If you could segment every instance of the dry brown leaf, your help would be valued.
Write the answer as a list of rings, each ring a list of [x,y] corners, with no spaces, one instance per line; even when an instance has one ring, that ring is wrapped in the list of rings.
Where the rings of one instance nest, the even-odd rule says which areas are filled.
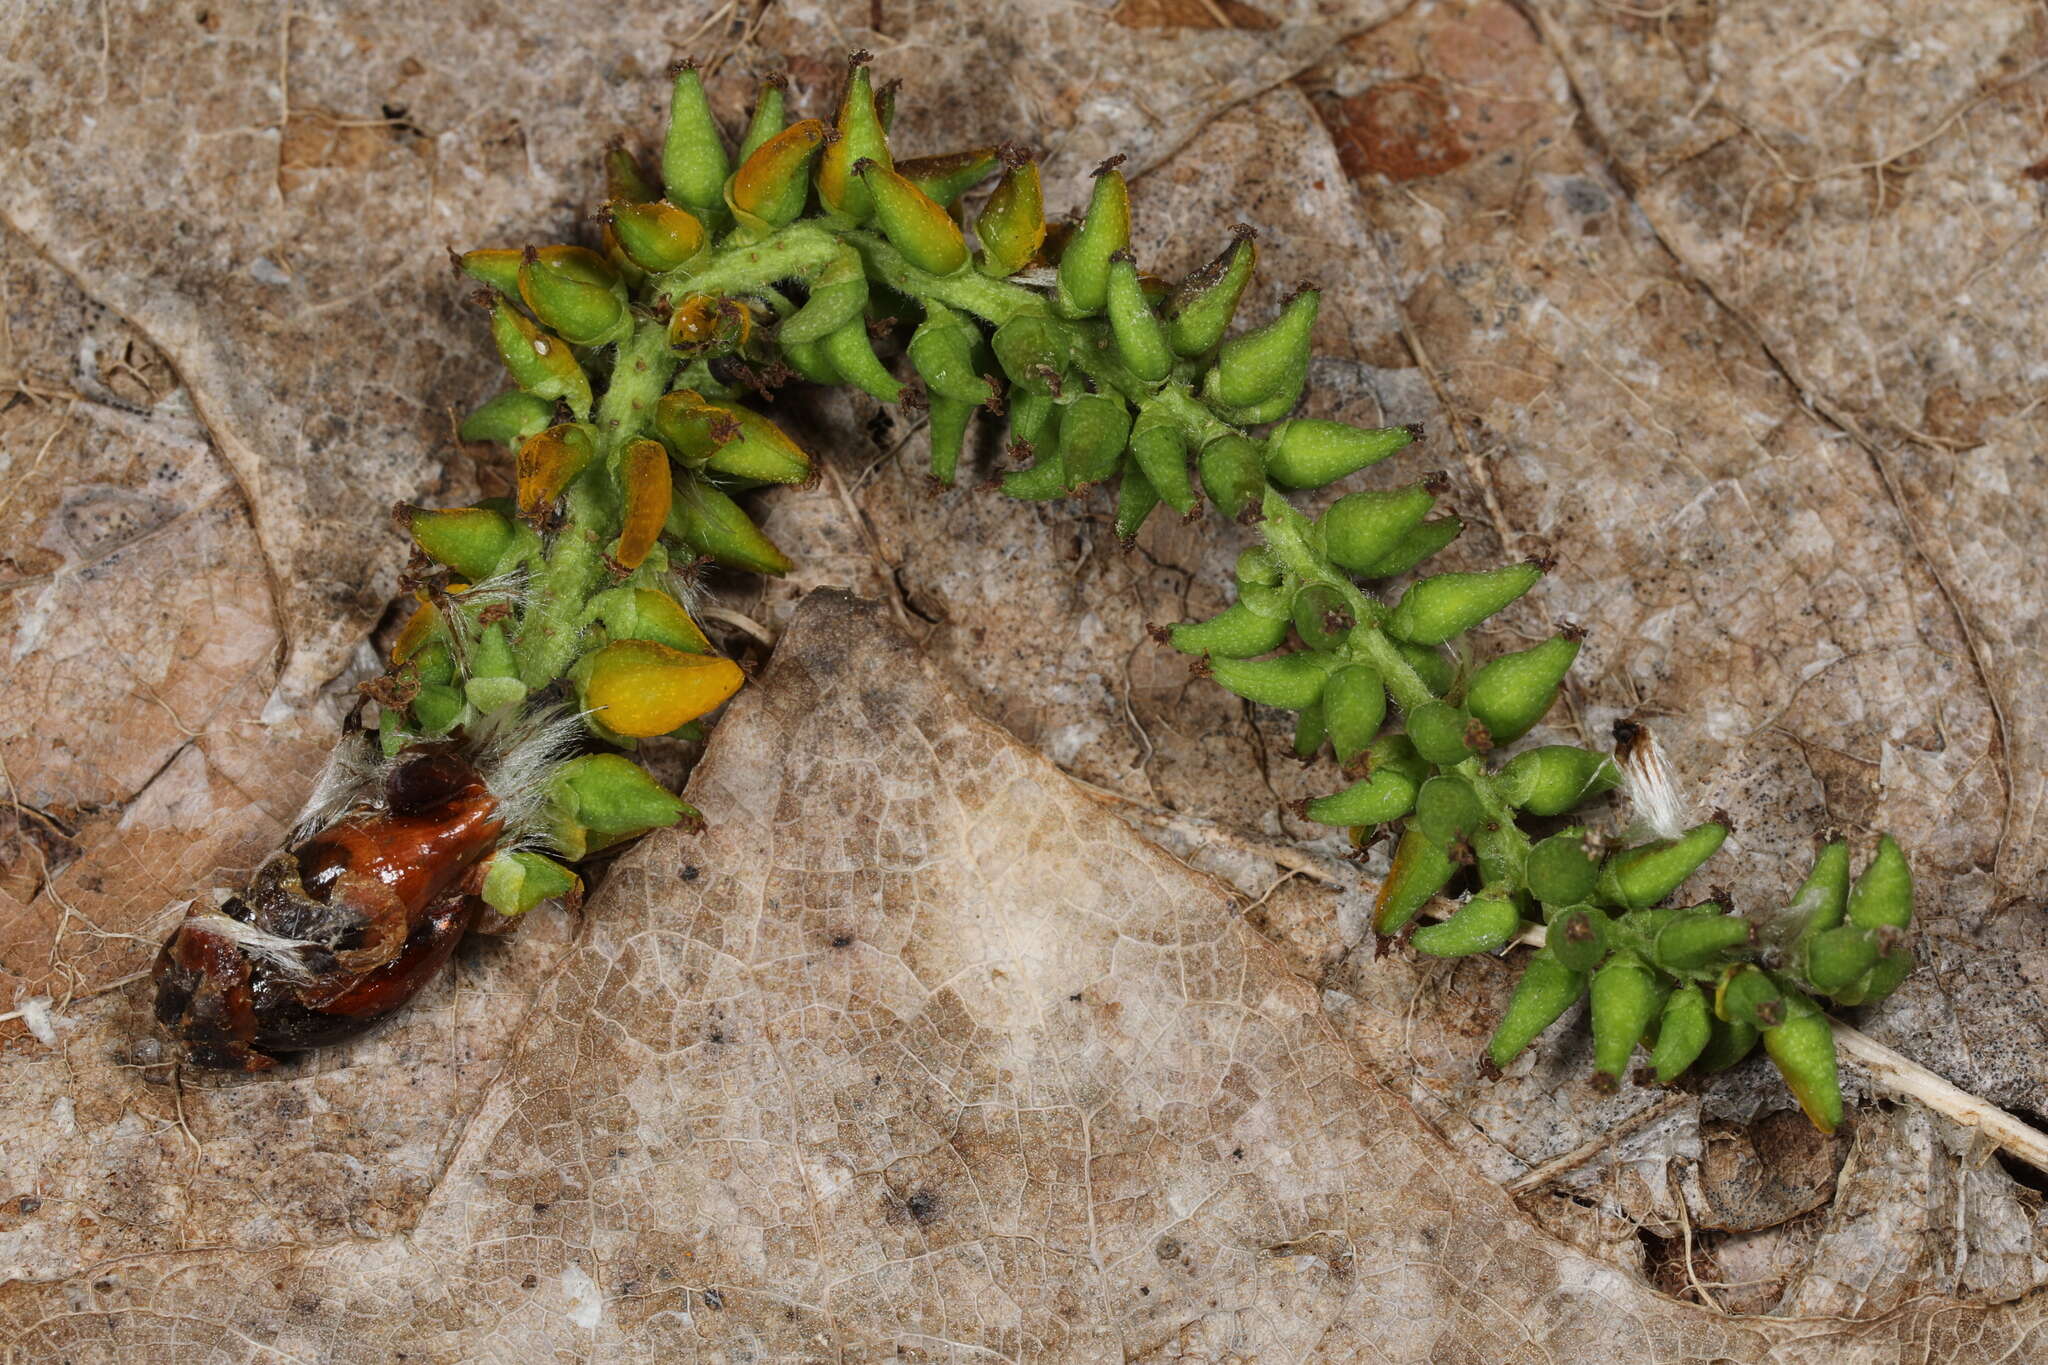
[[[218,1081],[183,1092],[194,1148],[160,1118],[161,1174],[114,1146],[125,1106],[169,1100],[110,1062],[108,1042],[140,1023],[134,996],[87,1007],[59,1057],[8,1057],[7,1090],[105,1096],[46,1157],[75,1167],[20,1223],[120,1222],[166,1229],[167,1243],[89,1256],[53,1247],[23,1263],[0,1301],[15,1347],[34,1357],[192,1359],[258,1344],[298,1358],[839,1358],[1285,1358],[1414,1360],[1843,1358],[1895,1333],[1934,1349],[2005,1350],[2032,1319],[2022,1311],[1908,1310],[1875,1336],[1854,1324],[1740,1322],[1680,1304],[1540,1234],[1361,1065],[1281,955],[1241,923],[1232,894],[1126,831],[1045,761],[963,707],[875,606],[827,592],[800,608],[765,679],[734,707],[690,785],[710,832],[654,836],[624,858],[518,1024],[500,1070],[445,1127],[446,1168],[383,1194],[341,1183],[328,1210],[246,1203],[209,1226],[185,1224],[181,1202],[255,1167],[340,1157],[344,1138],[384,1183],[407,1112],[389,1105],[436,1082],[418,1071],[463,1033],[418,1012],[301,1076]],[[500,978],[486,988],[499,1005],[522,994]]]
[[[1497,643],[1571,615],[1595,629],[1558,736],[1597,738],[1615,715],[1647,709],[1701,796],[1736,813],[1741,836],[1711,875],[1767,908],[1819,828],[1893,829],[1916,851],[1930,964],[1872,1026],[1965,1086],[2039,1113],[2047,981],[2034,885],[2044,861],[2036,484],[2039,200],[2028,116],[2042,89],[2039,10],[2016,4],[1777,21],[1770,5],[1347,7],[1148,0],[1101,12],[1070,7],[598,8],[564,32],[554,10],[496,11],[488,27],[438,7],[58,11],[25,28],[0,65],[7,366],[19,395],[0,420],[6,469],[51,468],[0,505],[9,677],[0,722],[12,804],[0,824],[0,994],[70,996],[58,1056],[0,1021],[31,1121],[0,1141],[0,1243],[12,1312],[180,1349],[238,1332],[310,1355],[378,1352],[374,1305],[392,1302],[424,1353],[658,1350],[668,1331],[754,1332],[766,1354],[851,1322],[849,1358],[920,1312],[931,1355],[979,1333],[998,1350],[1273,1355],[1374,1346],[1494,1360],[1522,1348],[1490,1333],[1524,1320],[1553,1359],[1602,1358],[1554,1297],[1596,1295],[1647,1334],[1620,1352],[1893,1356],[2019,1342],[2031,1317],[1912,1297],[2003,1302],[2044,1280],[2038,1199],[1917,1110],[1882,1117],[1789,1168],[1771,1155],[1783,1094],[1760,1066],[1629,1130],[1661,1097],[1587,1087],[1581,1042],[1563,1029],[1495,1086],[1472,1067],[1511,970],[1367,957],[1360,910],[1374,874],[1286,850],[1320,835],[1286,807],[1338,778],[1284,759],[1286,726],[1189,679],[1141,626],[1213,610],[1244,531],[1154,523],[1134,556],[1115,551],[1106,506],[1030,508],[922,487],[920,440],[855,398],[796,410],[834,477],[769,506],[801,573],[753,611],[784,623],[810,586],[847,583],[887,601],[965,698],[1124,804],[1092,808],[1036,776],[1098,860],[1144,859],[1105,808],[1251,892],[1248,945],[1216,901],[1204,937],[1319,987],[1330,1131],[1402,1093],[1458,1155],[1394,1110],[1400,1160],[1462,1172],[1421,1225],[1455,1248],[1534,1238],[1482,1185],[1584,1151],[1521,1210],[1597,1261],[1561,1251],[1336,1283],[1345,1252],[1376,1266],[1369,1180],[1276,1214],[1234,1185],[1194,1284],[1223,1285],[1212,1308],[1044,1234],[1077,1205],[1033,1184],[1037,1109],[940,1170],[930,1146],[842,1228],[758,1219],[729,1285],[811,1285],[785,1308],[710,1306],[706,1271],[662,1288],[670,1154],[716,1141],[753,1210],[801,1195],[746,1183],[758,1113],[662,1095],[625,1181],[560,1128],[505,1126],[481,1109],[569,932],[560,918],[466,953],[460,973],[402,1022],[281,1082],[221,1087],[175,1092],[139,1083],[135,992],[90,998],[142,967],[164,906],[251,862],[298,801],[403,555],[370,531],[394,497],[462,501],[480,477],[451,417],[497,384],[440,246],[560,237],[595,206],[589,152],[615,131],[646,145],[673,51],[712,52],[715,103],[736,121],[756,75],[782,65],[816,108],[856,44],[905,77],[908,150],[1024,136],[1048,147],[1054,206],[1110,151],[1130,152],[1147,264],[1169,275],[1205,258],[1239,217],[1266,230],[1259,312],[1302,276],[1326,286],[1314,412],[1430,425],[1428,452],[1367,476],[1382,486],[1446,464],[1471,523],[1460,566],[1554,545],[1567,563]],[[1238,1062],[1138,973],[1116,998],[1157,1022],[1137,1058],[1058,1037],[1168,1092],[1239,1093]],[[1188,1163],[1175,1125],[1156,1116],[1099,1171],[1104,1228],[1134,1236]],[[845,903],[826,874],[715,887],[763,926],[801,935]],[[1043,1197],[1024,1236],[999,1219],[928,1232],[911,1177]],[[1648,1294],[1644,1284],[1740,1310],[1855,1312],[1853,1340],[1726,1327]],[[703,899],[648,888],[649,854],[593,913],[687,926]],[[921,889],[895,959],[906,974],[934,923],[973,936],[976,897]],[[569,974],[542,1029],[604,1060],[620,1042],[604,1004],[579,1018]],[[462,1206],[537,1190],[521,1239],[473,1252]],[[738,732],[718,770],[732,787],[789,780],[772,740]],[[998,1010],[961,1040],[1037,1062],[1039,1035]],[[821,834],[894,867],[903,850],[833,814]],[[624,1047],[659,1092],[690,1048]],[[484,1105],[535,1092],[531,1038]],[[818,858],[775,822],[734,844]],[[890,1151],[931,1099],[892,1091]],[[589,1064],[593,1134],[638,1091],[602,1091]],[[979,1274],[1016,1300],[983,1319],[966,1309]],[[1350,889],[1278,879],[1306,858]],[[947,724],[1030,766],[943,701]],[[894,644],[860,667],[916,668]],[[148,1306],[98,1319],[96,1295]]]

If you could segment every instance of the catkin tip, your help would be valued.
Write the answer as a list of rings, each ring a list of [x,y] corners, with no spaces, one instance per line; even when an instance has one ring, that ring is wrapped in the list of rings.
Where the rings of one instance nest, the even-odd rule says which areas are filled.
[[[873,54],[865,49],[857,49],[849,54],[847,63],[850,69],[857,69],[868,64],[873,61]]]
[[[691,56],[683,56],[672,62],[668,68],[668,74],[671,79],[678,79],[686,73],[694,72],[699,69],[698,60]]]
[[[1259,235],[1258,228],[1243,222],[1239,222],[1231,225],[1229,230],[1234,238],[1241,241],[1248,241],[1255,240]]]
[[[1424,423],[1405,423],[1403,428],[1408,434],[1412,441],[1418,442],[1424,439],[1426,432]]]
[[[1005,142],[997,146],[996,155],[1006,169],[1015,170],[1035,159],[1031,148],[1015,143]]]
[[[1126,154],[1118,153],[1106,159],[1097,165],[1091,172],[1091,177],[1099,178],[1120,167],[1127,159]]]
[[[1588,629],[1583,625],[1575,621],[1567,620],[1556,623],[1556,629],[1568,642],[1579,643],[1586,639],[1588,635]]]
[[[764,88],[772,88],[786,92],[790,87],[790,77],[785,71],[774,71],[763,77],[761,83]]]

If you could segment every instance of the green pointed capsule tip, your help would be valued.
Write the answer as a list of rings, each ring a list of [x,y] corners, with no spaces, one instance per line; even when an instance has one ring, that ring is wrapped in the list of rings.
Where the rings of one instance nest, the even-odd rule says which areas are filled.
[[[1094,186],[1086,214],[1059,254],[1056,299],[1059,310],[1068,317],[1084,317],[1102,313],[1107,297],[1111,256],[1129,246],[1131,218],[1128,184],[1118,167],[1127,159],[1121,153],[1104,161],[1093,170]]]
[[[785,73],[775,72],[763,76],[748,127],[739,148],[738,159],[742,164],[768,140],[786,127],[786,108],[789,79]]]
[[[1170,292],[1164,310],[1170,343],[1178,354],[1191,359],[1205,354],[1220,342],[1254,273],[1257,259],[1256,229],[1241,222],[1232,226],[1233,241],[1218,256],[1192,273]]]
[[[710,109],[695,60],[684,58],[670,66],[672,85],[670,118],[662,151],[662,177],[668,200],[701,216],[722,211],[723,186],[731,170],[721,131]]]

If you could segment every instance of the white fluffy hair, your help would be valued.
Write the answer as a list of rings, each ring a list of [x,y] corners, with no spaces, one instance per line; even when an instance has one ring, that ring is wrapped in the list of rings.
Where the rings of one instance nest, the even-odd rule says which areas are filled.
[[[462,747],[465,756],[477,769],[499,806],[505,829],[501,842],[509,847],[542,848],[553,843],[544,821],[549,786],[557,768],[576,754],[584,738],[583,712],[557,704],[512,708],[473,727]],[[381,800],[385,777],[395,760],[383,756],[373,731],[360,731],[343,737],[334,749],[293,827],[291,842],[298,843],[358,806],[367,807]]]
[[[1632,733],[1618,747],[1617,756],[1623,777],[1623,788],[1633,817],[1632,834],[1663,840],[1678,838],[1691,824],[1691,803],[1683,794],[1676,774],[1649,727],[1635,721]]]

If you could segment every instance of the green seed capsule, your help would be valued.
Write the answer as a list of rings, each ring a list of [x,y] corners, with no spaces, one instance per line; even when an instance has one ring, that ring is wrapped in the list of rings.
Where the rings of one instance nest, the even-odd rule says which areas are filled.
[[[1297,634],[1307,648],[1325,652],[1334,651],[1342,645],[1355,625],[1348,601],[1334,586],[1322,583],[1307,584],[1293,595],[1290,613]]]
[[[1304,289],[1291,298],[1278,318],[1264,327],[1224,343],[1205,383],[1205,396],[1229,408],[1246,408],[1288,395],[1287,407],[1291,407],[1305,383],[1310,354],[1310,337],[1321,299],[1318,290]]]
[[[980,340],[980,330],[962,315],[936,302],[926,304],[926,317],[913,334],[907,348],[909,359],[931,393],[972,405],[988,402],[993,392],[989,379],[977,372],[974,352]]]
[[[814,383],[836,387],[843,385],[847,382],[825,355],[822,344],[817,342],[795,343],[778,336],[778,344],[782,359],[802,377]]]
[[[696,217],[664,202],[634,203],[615,201],[607,206],[606,215],[613,233],[629,260],[643,270],[657,273],[677,269],[695,258],[703,249],[708,239]]]
[[[873,199],[869,187],[854,171],[863,159],[893,169],[883,126],[877,112],[865,53],[856,53],[837,115],[838,138],[826,147],[818,162],[815,180],[823,206],[832,213],[855,224],[866,221],[873,214]]]
[[[1481,892],[1469,900],[1445,921],[1417,929],[1410,940],[1419,952],[1435,957],[1454,957],[1494,951],[1509,942],[1520,929],[1520,914],[1512,896],[1494,887]]]
[[[1258,508],[1265,488],[1265,472],[1257,444],[1242,435],[1228,434],[1212,440],[1202,448],[1197,460],[1197,469],[1205,491],[1221,513],[1232,519],[1239,519]]]
[[[1322,696],[1324,721],[1339,763],[1347,767],[1373,743],[1384,723],[1387,701],[1384,686],[1378,672],[1364,664],[1349,664],[1334,671],[1327,680]]]
[[[1443,767],[1455,764],[1472,755],[1478,747],[1471,742],[1480,737],[1474,733],[1473,718],[1463,709],[1441,701],[1432,701],[1407,712],[1405,730],[1423,759]]]
[[[519,295],[540,322],[575,345],[598,346],[620,339],[622,329],[630,329],[623,283],[614,269],[604,259],[588,249],[569,246],[552,246],[541,249],[528,248],[523,254],[519,277]]]
[[[777,327],[777,342],[784,347],[821,341],[842,328],[860,322],[869,297],[869,285],[858,253],[849,247],[842,247],[824,267],[812,285],[810,295],[805,304]]]
[[[1184,653],[1212,655],[1219,658],[1248,658],[1268,653],[1279,646],[1287,634],[1288,618],[1263,616],[1241,601],[1215,617],[1200,623],[1183,623],[1171,627],[1171,646]]]
[[[1750,945],[1754,939],[1754,927],[1748,920],[1702,907],[1699,913],[1688,912],[1674,917],[1663,926],[1654,939],[1651,955],[1657,965],[1674,972],[1698,970],[1720,955]]]
[[[567,896],[581,888],[581,880],[568,869],[538,853],[517,850],[494,854],[487,866],[480,894],[485,903],[505,917],[519,917],[546,901]]]
[[[1431,765],[1421,758],[1405,735],[1397,733],[1382,734],[1370,745],[1363,760],[1366,772],[1389,770],[1399,772],[1408,777],[1418,786],[1431,775]]]
[[[1754,1048],[1760,1036],[1759,1031],[1751,1024],[1724,1020],[1710,1013],[1708,1042],[1693,1067],[1701,1075],[1714,1074],[1733,1066],[1745,1058]]]
[[[711,112],[694,62],[683,62],[674,67],[670,117],[662,154],[662,175],[668,201],[691,210],[701,219],[724,214],[723,188],[731,169],[718,125]]]
[[[1252,546],[1241,552],[1234,565],[1234,575],[1239,585],[1252,584],[1267,586],[1279,585],[1284,579],[1284,570],[1270,549],[1264,546]]]
[[[1610,922],[1604,912],[1592,905],[1578,905],[1568,909],[1549,925],[1548,941],[1549,951],[1564,965],[1575,971],[1591,972],[1606,958],[1610,942]]]
[[[964,151],[910,159],[897,163],[895,170],[933,201],[950,208],[959,197],[987,178],[1001,162],[998,147],[981,147]]]
[[[541,399],[566,401],[577,421],[588,417],[594,399],[589,380],[564,339],[543,331],[499,295],[484,299],[491,312],[491,337],[511,378],[522,390]]]
[[[1027,160],[1009,169],[976,220],[975,231],[982,248],[977,264],[980,271],[998,278],[1010,277],[1029,263],[1038,253],[1047,235],[1038,165]]]
[[[1383,824],[1407,815],[1413,808],[1418,785],[1412,775],[1390,766],[1377,768],[1367,777],[1338,792],[1311,800],[1303,810],[1307,818],[1318,823],[1353,828]]]
[[[961,227],[944,207],[895,170],[883,164],[865,160],[856,164],[855,173],[865,182],[871,196],[875,219],[887,239],[913,267],[943,278],[966,267],[968,252]]]
[[[1818,854],[1812,871],[1785,912],[1785,922],[1798,928],[1795,953],[1802,953],[1815,936],[1842,923],[1846,913],[1850,876],[1850,860],[1847,842],[1833,841],[1824,846]]]
[[[1057,443],[1058,406],[1049,396],[1014,390],[1008,396],[1008,411],[1011,435],[1014,441],[1030,444],[1035,447]]]
[[[1768,974],[1751,964],[1735,964],[1725,971],[1715,987],[1714,1010],[1717,1017],[1731,1023],[1762,1029],[1776,1026],[1785,1020],[1784,993]]]
[[[1526,750],[1509,761],[1498,773],[1498,790],[1509,803],[1534,816],[1562,815],[1620,784],[1620,771],[1608,756],[1569,745],[1548,745]]]
[[[1902,940],[1894,943],[1887,952],[1884,947],[1884,931],[1879,930],[1880,956],[1877,962],[1851,989],[1837,997],[1845,1005],[1863,1004],[1882,999],[1894,992],[1912,970],[1914,958],[1910,943]]]
[[[1233,228],[1233,241],[1222,253],[1182,281],[1169,295],[1165,308],[1167,334],[1170,345],[1180,356],[1192,358],[1206,354],[1221,340],[1254,273],[1257,255],[1254,230],[1241,224]]]
[[[1457,679],[1456,665],[1437,648],[1414,645],[1404,641],[1394,641],[1395,649],[1417,674],[1432,693],[1441,696],[1449,692]]]
[[[1853,993],[1857,984],[1876,964],[1880,955],[1877,932],[1850,923],[1821,931],[1808,943],[1804,974],[1806,978],[1818,991],[1838,998],[1847,993]]]
[[[435,561],[447,566],[472,584],[490,577],[518,539],[516,526],[497,511],[483,507],[436,509],[404,508],[409,531],[422,552]]]
[[[813,162],[830,135],[821,121],[809,118],[777,132],[746,154],[723,188],[723,200],[741,228],[736,240],[755,241],[801,217],[807,201]]]
[[[1508,744],[1528,733],[1549,709],[1558,695],[1562,680],[1580,651],[1579,636],[1566,632],[1528,649],[1498,656],[1479,669],[1468,686],[1464,705],[1485,724],[1496,744]]]
[[[471,713],[463,692],[450,684],[424,684],[413,698],[409,708],[424,735],[443,735]]]
[[[888,371],[874,352],[865,323],[857,317],[829,334],[819,342],[824,357],[845,379],[885,404],[900,401],[903,386]]]
[[[1111,257],[1129,247],[1130,209],[1127,183],[1116,166],[1124,159],[1119,155],[1097,170],[1087,214],[1062,251],[1058,267],[1056,300],[1059,311],[1067,317],[1086,317],[1102,312],[1107,300]]]
[[[1184,517],[1195,511],[1196,497],[1190,473],[1186,438],[1178,423],[1155,412],[1141,410],[1134,424],[1130,441],[1130,452],[1162,499],[1177,513]]]
[[[1026,394],[1056,395],[1064,386],[1072,358],[1072,332],[1053,320],[1041,317],[1019,316],[998,327],[991,338],[993,352],[1011,383]]]
[[[1443,573],[1422,579],[1409,587],[1390,616],[1387,630],[1403,639],[1422,644],[1441,644],[1481,623],[1526,593],[1544,574],[1540,565],[1527,561],[1479,573]]]
[[[931,477],[948,488],[954,483],[958,461],[971,420],[979,405],[935,394],[930,399],[928,427]]]
[[[1584,849],[1584,830],[1573,828],[1536,842],[1527,856],[1524,875],[1527,888],[1541,902],[1547,905],[1578,905],[1593,894],[1598,873],[1597,865]]]
[[[549,785],[549,804],[558,844],[565,853],[578,859],[591,852],[697,815],[689,805],[664,789],[640,766],[619,754],[592,754],[575,758],[562,765]]]
[[[1469,782],[1457,774],[1440,774],[1427,780],[1418,791],[1414,825],[1437,843],[1448,845],[1471,836],[1485,821],[1485,813]]]
[[[1547,948],[1533,953],[1489,1044],[1487,1055],[1495,1068],[1503,1068],[1588,991],[1588,974],[1563,966]]]
[[[1457,539],[1463,528],[1463,521],[1453,514],[1424,521],[1407,533],[1391,552],[1356,572],[1367,578],[1380,579],[1396,577],[1407,573]]]
[[[1728,830],[1716,822],[1696,826],[1674,840],[1662,840],[1618,851],[1608,857],[1601,868],[1598,890],[1602,900],[1625,908],[1642,908],[1655,904],[1676,890],[1691,874],[1720,848]]]
[[[773,74],[764,79],[756,98],[752,114],[738,152],[738,159],[743,164],[763,145],[787,127],[786,92],[787,78],[779,74]]]
[[[1061,422],[1059,448],[1071,491],[1105,481],[1117,472],[1130,433],[1131,417],[1122,400],[1103,393],[1078,396],[1067,406]]]
[[[1849,893],[1847,907],[1848,922],[1867,928],[1904,928],[1910,923],[1913,907],[1913,889],[1910,869],[1902,852],[1890,835],[1881,836],[1877,852]]]
[[[509,390],[488,401],[466,418],[458,429],[458,437],[465,442],[490,441],[514,448],[527,438],[552,424],[554,407],[552,402],[518,390]]]
[[[1391,935],[1409,923],[1451,878],[1457,866],[1444,846],[1431,839],[1411,824],[1405,828],[1395,851],[1388,877],[1381,887],[1375,902],[1374,929],[1381,936]]]
[[[1133,459],[1126,453],[1121,458],[1121,470],[1115,516],[1114,529],[1120,541],[1127,546],[1135,541],[1145,521],[1159,503],[1159,497]]]
[[[1619,1080],[1641,1038],[1662,1009],[1667,988],[1661,977],[1630,949],[1614,953],[1593,975],[1591,983],[1592,1028],[1596,1071]]]
[[[1305,762],[1311,760],[1320,751],[1326,736],[1324,704],[1322,698],[1301,710],[1298,715],[1292,748],[1298,760]]]
[[[1809,1120],[1822,1134],[1832,1134],[1841,1122],[1843,1111],[1832,1026],[1810,999],[1795,990],[1784,995],[1785,1022],[1763,1031],[1765,1049]]]
[[[1663,1007],[1651,1060],[1659,1084],[1669,1084],[1696,1061],[1705,1049],[1711,1035],[1711,1015],[1704,995],[1697,986],[1685,985],[1673,991]]]
[[[1175,360],[1159,320],[1143,293],[1133,259],[1127,250],[1116,253],[1110,260],[1106,304],[1114,343],[1120,360],[1135,377],[1148,383],[1156,383],[1168,376]]]
[[[1366,429],[1335,421],[1315,419],[1295,419],[1278,424],[1268,436],[1266,450],[1268,475],[1280,486],[1298,489],[1319,488],[1379,461],[1412,444],[1422,430],[1418,426]]]
[[[790,562],[729,496],[701,480],[679,473],[674,480],[665,533],[689,546],[692,550],[724,566],[765,575],[779,575],[789,572]]]
[[[1211,678],[1220,686],[1258,704],[1297,711],[1319,699],[1327,677],[1329,662],[1312,652],[1302,651],[1263,659],[1237,659],[1211,655]]]
[[[1351,493],[1337,500],[1318,520],[1326,553],[1331,561],[1350,572],[1364,576],[1375,563],[1390,554],[1414,528],[1420,525],[1434,504],[1435,496],[1426,484],[1417,484],[1391,491],[1369,490]]]
[[[1037,450],[1035,462],[1029,467],[1005,474],[1000,485],[1004,494],[1020,500],[1043,501],[1066,496],[1069,490],[1066,470],[1056,445],[1048,444]]]
[[[511,249],[488,248],[468,251],[456,257],[456,262],[462,273],[512,298],[519,297],[518,273],[523,260],[523,252]]]

